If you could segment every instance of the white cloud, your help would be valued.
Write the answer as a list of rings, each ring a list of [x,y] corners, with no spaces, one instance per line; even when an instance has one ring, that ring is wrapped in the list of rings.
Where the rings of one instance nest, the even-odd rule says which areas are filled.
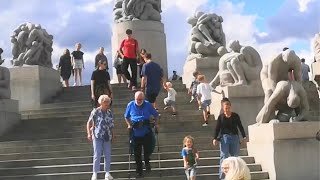
[[[99,0],[97,1],[88,3],[82,6],[80,6],[80,10],[81,9],[87,12],[92,13],[96,12],[97,10],[102,8],[104,6],[108,5],[114,1],[112,0]]]
[[[205,4],[207,4],[208,0],[162,0],[162,10],[165,11],[170,8],[176,8],[184,12],[185,14],[190,15],[194,13],[199,7]]]
[[[308,8],[308,4],[313,1],[316,1],[314,0],[297,0],[297,1],[299,5],[299,11],[301,12],[305,12]]]

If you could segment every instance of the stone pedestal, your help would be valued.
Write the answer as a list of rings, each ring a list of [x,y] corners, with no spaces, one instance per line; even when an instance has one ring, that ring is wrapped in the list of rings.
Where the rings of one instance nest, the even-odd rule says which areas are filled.
[[[182,75],[183,84],[185,84],[187,88],[189,88],[194,77],[193,78],[193,73],[194,71],[198,71],[206,76],[206,80],[209,82],[211,82],[216,75],[219,70],[219,61],[220,57],[207,57],[203,58],[197,58],[191,59],[186,61],[183,68],[183,77]]]
[[[318,61],[311,64],[312,77],[311,80],[315,83],[318,89],[319,98],[320,100],[320,61]]]
[[[56,95],[62,89],[62,85],[60,79],[59,72],[51,68],[44,67],[40,66],[25,66],[19,67],[10,68],[11,79],[10,83],[11,85],[11,89],[12,99],[19,100],[19,105],[20,111],[29,110],[39,109],[41,103],[43,103],[50,98]]]
[[[224,91],[225,96],[229,98],[231,102],[232,106],[232,111],[238,113],[241,119],[242,124],[247,134],[248,134],[248,126],[256,123],[256,117],[258,113],[263,106],[264,102],[264,94],[260,82],[255,83],[250,85],[242,86],[229,86],[223,87],[219,86],[215,89],[219,92]],[[212,103],[210,107],[211,114],[214,114],[216,120],[222,111],[221,110],[221,105],[222,95],[212,92]]]
[[[165,76],[169,75],[168,74],[167,61],[166,37],[164,30],[164,26],[161,22],[153,21],[149,21],[136,20],[132,21],[128,21],[119,23],[113,25],[112,46],[112,59],[114,58],[116,52],[119,48],[122,41],[127,37],[126,32],[127,29],[131,29],[133,32],[133,37],[137,40],[139,45],[139,49],[144,48],[148,52],[152,54],[152,60],[160,65],[164,72]],[[116,72],[113,67],[113,72],[112,83],[118,82]],[[115,60],[113,59],[112,62]]]
[[[262,124],[259,126],[255,125],[249,126],[249,132],[250,140],[247,144],[247,147],[249,156],[254,156],[256,163],[261,164],[263,171],[267,171],[269,174],[269,179],[276,180],[285,180],[320,179],[320,166],[319,162],[320,156],[320,142],[315,137],[320,128],[319,122],[299,122],[295,123],[274,123]]]
[[[18,102],[17,100],[5,99],[1,99],[0,102],[0,136],[5,133],[5,132],[11,128],[21,120],[21,117],[19,113],[19,109]]]

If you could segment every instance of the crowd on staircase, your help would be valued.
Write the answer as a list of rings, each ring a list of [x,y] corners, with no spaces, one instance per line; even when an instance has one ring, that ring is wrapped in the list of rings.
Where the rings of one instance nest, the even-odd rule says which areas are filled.
[[[155,143],[155,134],[159,133],[159,112],[156,100],[161,88],[165,89],[168,95],[163,101],[165,106],[164,110],[170,109],[173,116],[177,116],[177,112],[175,100],[177,93],[170,81],[181,80],[174,70],[173,76],[168,79],[165,78],[162,68],[156,62],[152,61],[152,54],[143,49],[139,50],[138,41],[132,37],[132,30],[126,29],[127,38],[122,41],[119,49],[116,54],[113,65],[117,72],[118,80],[119,83],[123,82],[128,84],[128,88],[135,92],[135,99],[128,103],[124,114],[124,118],[129,132],[130,142],[130,152],[134,155],[134,159],[136,164],[136,178],[144,178],[142,158],[144,161],[146,172],[151,171],[150,157],[154,149]],[[104,48],[101,47],[95,59],[95,69],[92,74],[91,79],[91,96],[93,108],[87,123],[87,139],[93,143],[93,169],[92,180],[96,180],[98,172],[100,171],[100,159],[102,154],[104,154],[104,162],[105,180],[113,179],[110,173],[111,157],[111,144],[115,136],[113,130],[114,125],[113,118],[113,114],[111,109],[113,98],[113,94],[110,82],[110,76],[108,72],[108,61],[104,53]],[[220,141],[220,178],[230,180],[239,177],[244,180],[250,179],[249,169],[241,158],[236,158],[239,154],[240,148],[239,142],[245,142],[246,136],[239,115],[231,110],[231,102],[225,97],[222,102],[222,110],[215,131],[215,135],[212,143],[217,146]],[[210,114],[211,92],[222,93],[214,90],[207,82],[205,76],[198,72],[194,72],[194,80],[191,85],[188,92],[191,97],[190,103],[196,100],[199,108],[203,113],[203,127],[208,126]],[[81,50],[81,43],[76,43],[76,50],[71,53],[67,49],[61,58],[59,65],[65,86],[69,86],[68,80],[73,72],[75,81],[74,86],[82,86],[82,77],[81,72],[84,67],[83,58],[83,53]],[[195,139],[191,136],[186,136],[183,141],[183,148],[181,154],[184,164],[185,172],[188,179],[192,180],[196,179],[197,166],[200,156],[199,152],[193,145]],[[141,83],[139,89],[137,80],[138,72],[141,78]],[[243,138],[241,139],[238,134],[238,128]],[[229,156],[236,156],[230,159]],[[128,71],[130,66],[131,73]]]

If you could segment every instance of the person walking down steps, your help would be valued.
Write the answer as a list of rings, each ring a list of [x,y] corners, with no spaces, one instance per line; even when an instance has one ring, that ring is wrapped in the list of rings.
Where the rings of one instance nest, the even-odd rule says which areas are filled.
[[[172,110],[172,116],[176,116],[177,114],[175,105],[176,103],[176,97],[177,93],[173,87],[172,88],[172,83],[170,82],[164,82],[163,85],[164,89],[168,92],[168,97],[164,98],[164,106],[165,104],[164,110],[168,109],[170,106]]]
[[[93,172],[91,180],[97,180],[98,173],[100,170],[100,161],[103,152],[104,155],[104,162],[105,180],[110,180],[115,179],[110,175],[111,155],[111,143],[114,138],[114,131],[113,133],[114,121],[113,114],[110,108],[111,100],[107,95],[101,95],[98,100],[100,106],[94,109],[93,109],[87,122],[87,139],[93,143]]]
[[[194,138],[191,136],[189,135],[185,137],[183,141],[183,148],[181,154],[182,158],[183,158],[185,173],[187,177],[187,180],[195,180],[196,178],[196,172],[197,162],[199,159],[199,153],[195,147],[194,146]]]

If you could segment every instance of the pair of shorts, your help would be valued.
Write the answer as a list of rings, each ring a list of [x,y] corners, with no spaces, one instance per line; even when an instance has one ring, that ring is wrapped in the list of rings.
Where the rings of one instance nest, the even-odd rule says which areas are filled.
[[[194,166],[191,167],[185,170],[185,173],[187,177],[187,179],[191,179],[189,178],[197,176],[196,175],[196,167]]]
[[[201,107],[205,110],[206,107],[211,105],[211,100],[203,100],[205,101],[201,102]]]
[[[151,103],[155,103],[157,97],[159,93],[146,93],[146,100],[150,102]]]
[[[119,74],[124,74],[122,70],[122,69],[121,65],[117,65],[116,68],[116,72],[117,76]]]
[[[83,64],[81,59],[74,59],[74,64],[73,69],[82,69],[83,68]]]
[[[164,102],[165,106],[173,106],[174,108],[175,104],[175,101],[169,100],[168,97],[164,99]]]

